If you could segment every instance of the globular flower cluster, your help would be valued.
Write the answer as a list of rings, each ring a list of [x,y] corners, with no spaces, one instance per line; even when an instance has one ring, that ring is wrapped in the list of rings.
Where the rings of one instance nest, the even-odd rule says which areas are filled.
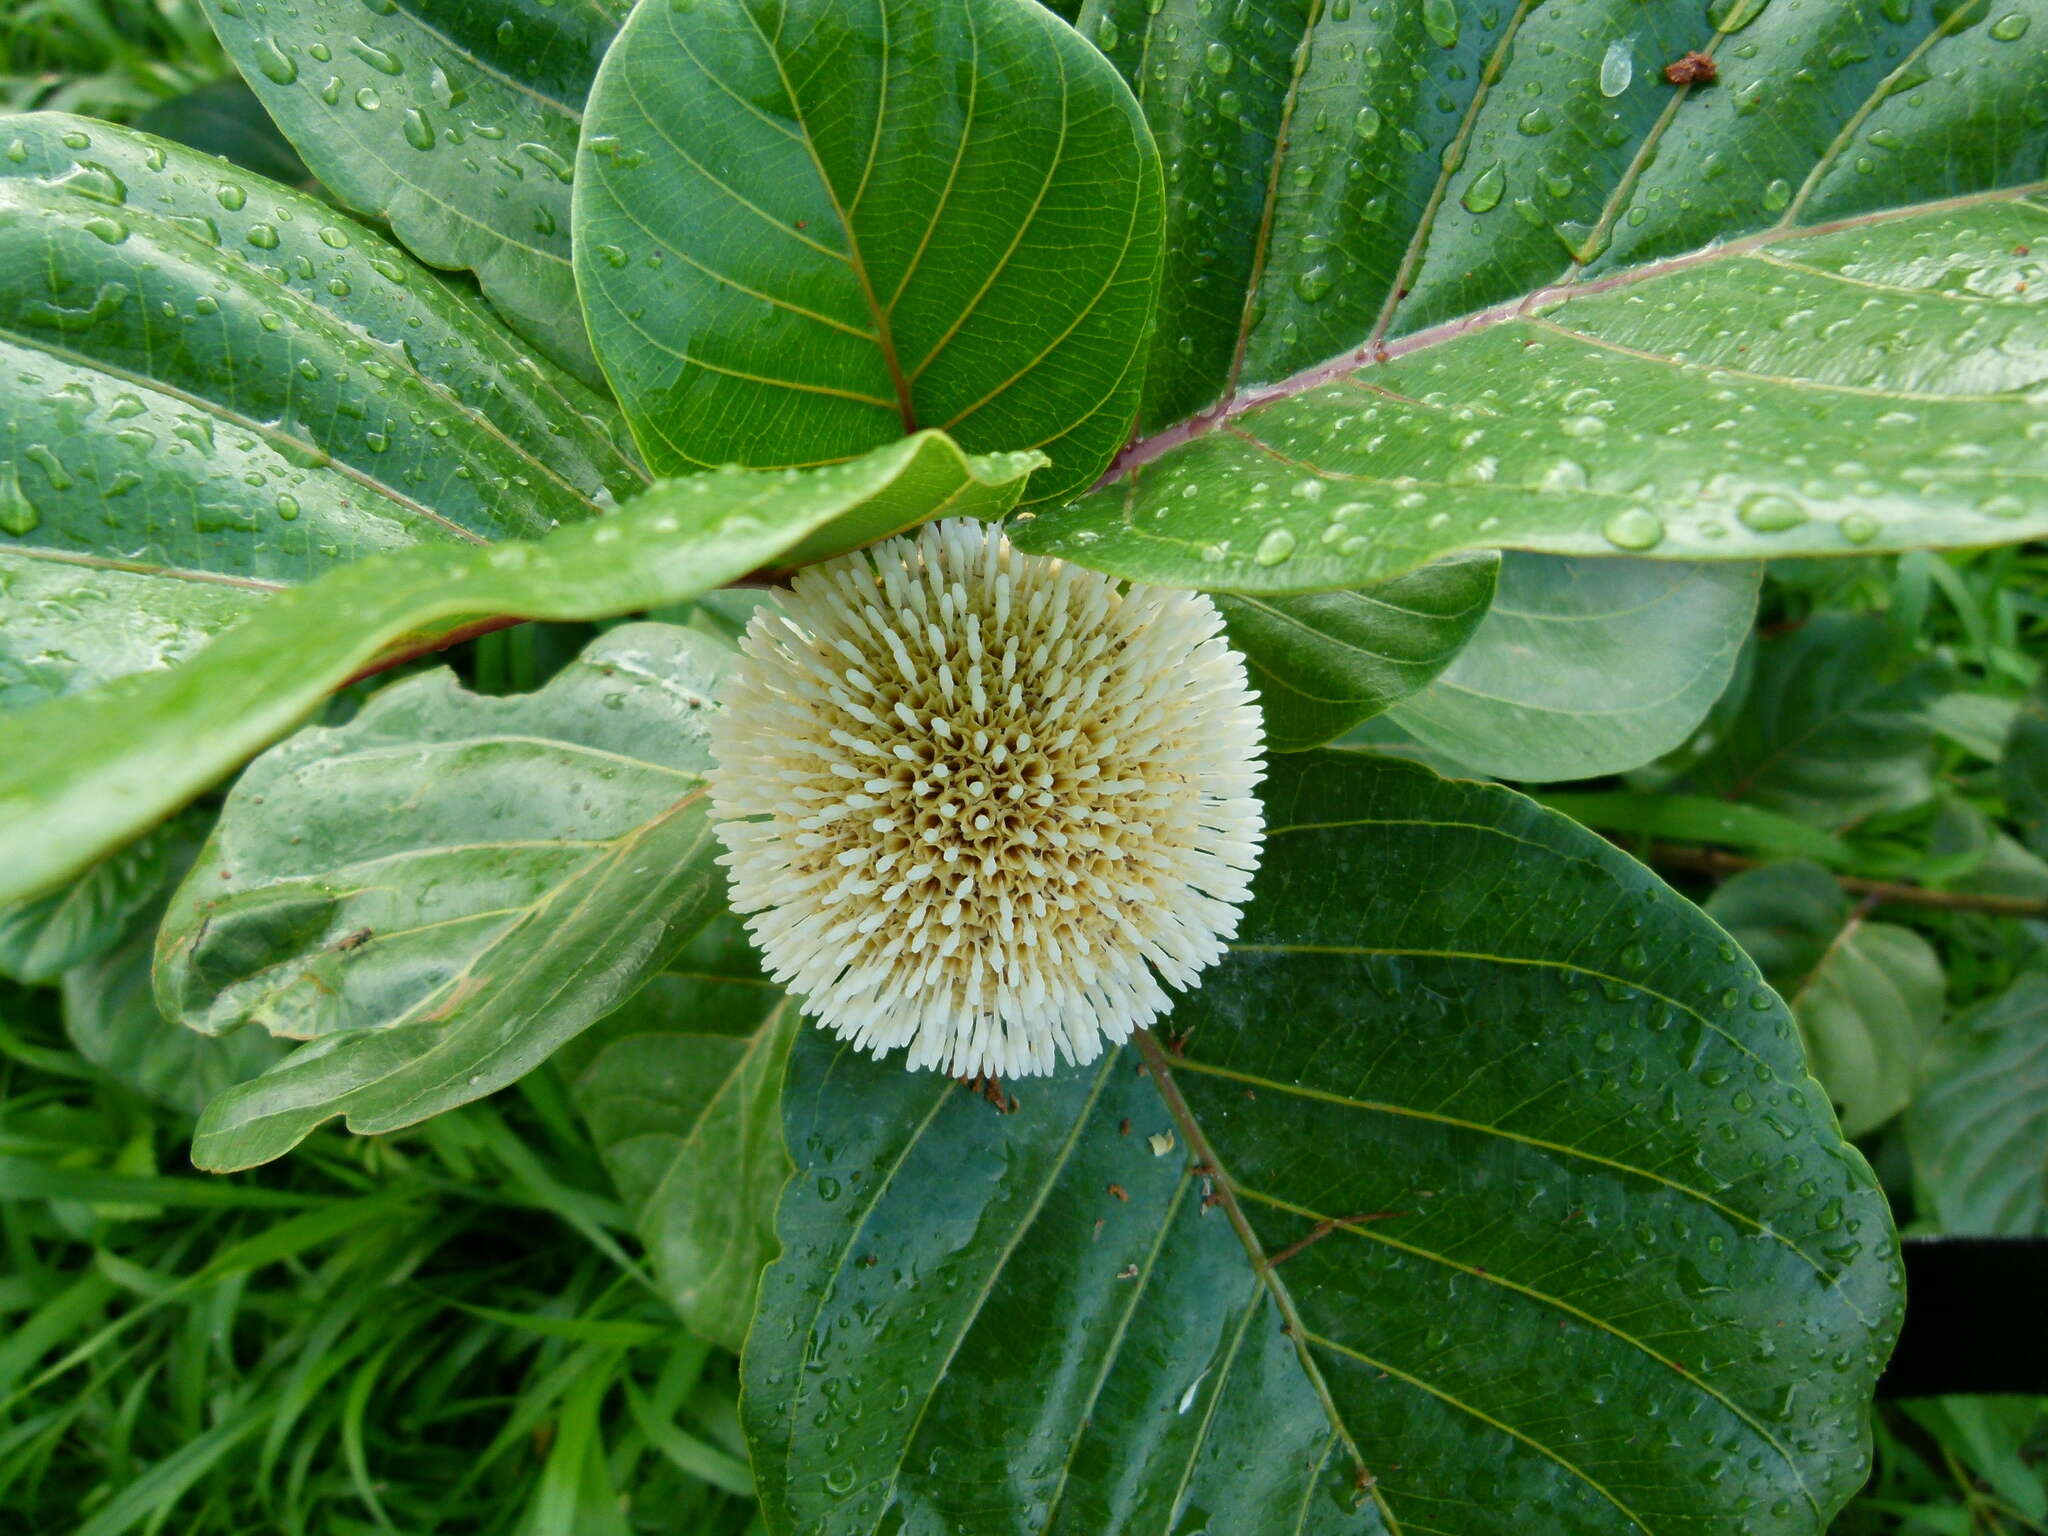
[[[756,613],[714,725],[712,794],[734,898],[775,979],[799,993],[817,1020],[874,1054],[907,1045],[907,1066],[989,1078],[1049,1073],[1059,1058],[1085,1063],[1164,1011],[1167,985],[1185,989],[1234,935],[1262,838],[1260,722],[1241,657],[1229,647],[1216,606],[1202,594],[1139,586],[1013,549],[998,528],[963,518],[800,571],[780,606]]]

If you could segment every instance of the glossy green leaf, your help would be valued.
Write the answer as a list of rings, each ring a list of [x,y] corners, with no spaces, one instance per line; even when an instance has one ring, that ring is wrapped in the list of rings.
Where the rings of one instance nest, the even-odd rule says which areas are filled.
[[[599,70],[578,170],[575,263],[594,345],[650,464],[666,474],[733,462],[765,466],[834,462],[923,426],[942,428],[975,452],[1041,448],[1052,460],[1028,492],[1034,500],[1086,487],[1127,437],[1138,402],[1144,337],[1156,286],[1162,222],[1159,159],[1130,93],[1096,51],[1032,0],[697,0],[639,6]]]
[[[51,983],[71,968],[102,955],[121,941],[136,917],[151,906],[173,875],[173,859],[184,830],[175,824],[150,831],[86,870],[76,879],[42,897],[0,906],[0,975],[31,984]]]
[[[467,693],[443,670],[387,688],[344,726],[303,730],[255,760],[239,779],[195,868],[174,898],[158,939],[157,994],[165,1013],[208,1035],[250,1026],[308,1045],[260,1079],[219,1096],[203,1116],[192,1154],[199,1166],[223,1170],[271,1160],[337,1114],[359,1133],[395,1129],[503,1087],[635,992],[724,902],[703,780],[709,761],[703,720],[730,649],[674,626],[634,625],[610,631],[537,693],[500,699]]]
[[[1629,560],[1583,560],[1511,554],[1504,560],[1495,601],[1472,640],[1430,685],[1396,707],[1393,721],[1421,744],[1494,777],[1537,782],[1590,778],[1634,768],[1674,748],[1691,733],[1726,688],[1754,616],[1761,570],[1746,564],[1707,565]]]
[[[1259,696],[1267,747],[1277,751],[1294,751],[1323,744],[1414,693],[1439,674],[1480,629],[1493,596],[1499,557],[1487,553],[1452,558],[1362,590],[1261,598],[1219,594],[1215,600],[1226,621],[1232,645],[1246,656],[1248,674]]]
[[[807,472],[725,472],[661,485],[603,521],[564,528],[540,542],[506,542],[487,550],[433,545],[366,560],[274,597],[249,618],[175,670],[128,676],[84,695],[53,701],[15,716],[21,743],[0,760],[0,898],[31,896],[50,888],[210,785],[303,719],[329,691],[379,660],[444,643],[463,626],[509,616],[561,620],[602,618],[684,600],[776,561],[792,550],[862,542],[937,515],[999,516],[1012,505],[1037,455],[968,458],[939,433],[906,439],[848,464]]]
[[[1602,840],[1515,794],[1352,753],[1282,756],[1268,784],[1269,843],[1239,940],[1164,1026],[1185,1046],[1178,1057],[1146,1036],[1090,1066],[1011,1084],[1020,1106],[1008,1117],[948,1079],[865,1058],[811,1027],[799,1032],[784,1101],[794,1174],[743,1369],[743,1408],[769,1528],[782,1536],[1178,1532],[1523,1535],[1749,1528],[1758,1536],[1819,1532],[1868,1470],[1866,1399],[1898,1325],[1900,1276],[1884,1200],[1805,1072],[1791,1020],[1748,961],[1690,906]]]
[[[1934,794],[1933,732],[1925,710],[1953,684],[1953,672],[1943,663],[1907,652],[1880,616],[1822,613],[1795,630],[1763,641],[1748,696],[1717,749],[1696,766],[1691,777],[1707,793],[1746,800],[1830,828],[1839,828],[1874,814],[1921,805]]]
[[[1504,546],[1560,553],[1739,559],[2013,541],[2048,530],[2041,447],[2048,441],[2048,204],[2040,196],[2048,170],[2047,60],[2027,8],[1986,0],[1805,0],[1801,3],[1358,4],[1348,0],[1090,0],[1080,21],[1135,86],[1168,168],[1168,255],[1139,439],[1119,457],[1119,484],[1027,533],[1030,546],[1138,579],[1252,592],[1357,586],[1461,548]],[[1719,61],[1719,83],[1674,87],[1663,66],[1695,49]]]
[[[597,67],[631,0],[580,0],[571,6],[506,0],[201,0],[225,48],[315,175],[351,206],[387,219],[399,239],[430,266],[471,269],[496,308],[559,363],[591,376],[594,370],[577,303],[570,258],[570,201],[583,104]]]
[[[2009,728],[2000,762],[2001,784],[2009,810],[2032,850],[2048,857],[2048,679],[2034,690]]]
[[[174,144],[76,117],[36,114],[0,119],[0,372],[9,402],[0,437],[0,703],[13,708],[182,658],[276,592],[371,554],[426,543],[472,546],[586,519],[645,480],[609,434],[616,423],[585,389],[534,362],[483,306],[433,277],[390,243],[316,200]]]
[[[2042,1124],[2048,1117],[2048,973],[2023,973],[2007,991],[1944,1027],[1922,1061],[1918,1087],[1904,1122],[1919,1201],[1944,1232],[1991,1235],[2048,1235],[2048,1167],[2042,1156]]]
[[[1816,864],[1795,861],[1746,872],[1722,885],[1705,909],[1737,939],[1790,1004],[1804,1040],[1809,1067],[1837,1105],[1845,1134],[1862,1135],[1895,1115],[1910,1099],[1920,1058],[1943,1016],[1945,985],[1942,963],[1932,946],[1912,928],[1868,920],[1866,907],[1854,906],[1835,880]]]
[[[782,1137],[780,1098],[788,1049],[798,1021],[795,1006],[766,978],[738,921],[728,916],[714,921],[657,977],[621,1008],[569,1044],[560,1059],[579,1109],[634,1220],[665,1292],[690,1332],[738,1351],[747,1336],[760,1272],[776,1253],[775,1208],[789,1169]]]

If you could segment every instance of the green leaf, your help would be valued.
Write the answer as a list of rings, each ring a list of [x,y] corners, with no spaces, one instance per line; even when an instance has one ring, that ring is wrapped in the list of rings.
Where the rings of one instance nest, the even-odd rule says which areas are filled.
[[[75,880],[40,898],[0,906],[0,974],[28,984],[50,984],[72,967],[97,958],[119,943],[137,915],[147,909],[172,877],[174,855],[184,830],[172,825],[150,831],[91,867]]]
[[[2043,678],[2010,725],[2000,763],[2001,784],[2009,810],[2029,846],[2037,853],[2048,856],[2048,678]]]
[[[1131,94],[1097,52],[1032,0],[885,0],[852,8],[834,0],[698,0],[638,6],[600,69],[578,166],[575,263],[594,345],[651,466],[666,474],[733,462],[764,466],[836,462],[922,426],[940,427],[974,452],[1040,447],[1052,460],[1029,491],[1034,500],[1085,488],[1127,437],[1137,404],[1144,338],[1156,288],[1162,222],[1159,160]]]
[[[1705,910],[1736,938],[1790,1004],[1804,1041],[1809,1067],[1838,1107],[1845,1135],[1861,1135],[1888,1120],[1908,1103],[1921,1054],[1942,1020],[1945,990],[1943,966],[1933,947],[1912,928],[1867,920],[1867,906],[1855,908],[1828,872],[1813,863],[1794,861],[1742,873],[1718,888]]]
[[[1679,559],[1744,559],[2018,541],[2048,530],[2041,447],[2048,438],[2048,202],[2043,202],[2048,62],[2024,9],[1982,0],[1806,0],[1800,4],[1356,4],[1349,0],[1090,0],[1080,20],[1136,88],[1169,169],[1167,259],[1139,439],[1119,456],[1117,485],[1024,533],[1027,546],[1135,579],[1251,592],[1358,586],[1458,549],[1504,546],[1575,555],[1633,553]],[[1692,49],[1718,60],[1720,83],[1673,87],[1662,68]]]
[[[348,205],[386,219],[399,239],[430,266],[471,269],[496,308],[559,363],[593,379],[595,373],[577,302],[570,260],[570,200],[583,103],[605,50],[631,0],[587,0],[561,6],[487,0],[201,0],[221,42],[314,174]]]
[[[1751,692],[1719,748],[1694,768],[1693,780],[1706,792],[1749,801],[1834,830],[1876,814],[1924,804],[1934,793],[1933,731],[1926,708],[1952,686],[1953,671],[1941,661],[1919,658],[1902,646],[1880,615],[1823,614],[1761,643]]]
[[[1144,1035],[1091,1066],[1010,1085],[1021,1106],[1008,1118],[948,1079],[866,1059],[813,1028],[799,1033],[783,1102],[795,1173],[779,1212],[784,1256],[769,1269],[743,1368],[743,1407],[769,1527],[781,1536],[864,1533],[1431,1531],[1486,1536],[1545,1529],[1614,1534],[1749,1524],[1758,1536],[1819,1532],[1868,1471],[1867,1397],[1898,1325],[1900,1273],[1884,1200],[1805,1073],[1791,1020],[1749,963],[1689,905],[1608,844],[1513,793],[1354,753],[1282,756],[1267,787],[1269,843],[1240,939],[1170,1018],[1183,1058]]]
[[[724,901],[702,779],[709,763],[703,720],[730,649],[675,626],[636,625],[609,631],[537,693],[500,699],[467,693],[445,669],[385,689],[344,727],[305,729],[252,762],[229,796],[214,834],[174,899],[158,940],[157,992],[165,1013],[208,1035],[254,1025],[278,1037],[311,1042],[261,1079],[215,1098],[202,1118],[192,1157],[203,1168],[232,1169],[273,1159],[336,1114],[361,1133],[398,1128],[505,1086],[637,990]]]
[[[1499,556],[1486,553],[1449,559],[1362,590],[1264,598],[1216,595],[1233,645],[1246,656],[1248,673],[1258,692],[1268,748],[1288,752],[1323,744],[1412,694],[1437,676],[1482,625],[1493,595]]]
[[[858,543],[938,515],[1000,516],[1012,504],[1037,455],[967,458],[942,435],[927,432],[838,467],[776,474],[733,471],[660,485],[603,521],[564,528],[540,542],[507,542],[485,550],[432,545],[366,560],[277,596],[181,667],[119,679],[88,694],[47,703],[17,716],[20,743],[0,763],[0,899],[32,895],[53,886],[210,785],[303,719],[329,691],[379,660],[443,644],[464,626],[511,615],[560,620],[603,618],[688,599],[822,540]]]
[[[368,555],[428,542],[469,546],[586,519],[645,480],[609,435],[613,424],[589,392],[535,363],[484,307],[434,278],[388,242],[316,200],[177,145],[85,119],[37,113],[0,120],[0,352],[10,400],[0,446],[0,703],[16,707],[182,658],[276,592]]]
[[[1838,837],[1805,823],[1758,807],[1680,794],[1618,790],[1597,792],[1535,794],[1537,801],[1599,831],[1740,848],[1773,858],[1807,858],[1826,865],[1842,865],[1850,861],[1850,851]]]
[[[1922,1060],[1917,1091],[1904,1121],[1919,1206],[1947,1233],[1994,1235],[2048,1235],[2048,1168],[2043,1164],[2041,1126],[2048,1113],[2048,973],[2023,973],[2008,990],[1946,1026]]]
[[[763,974],[739,922],[728,916],[714,921],[657,977],[621,1008],[570,1044],[562,1058],[577,1105],[636,1224],[667,1296],[691,1333],[738,1351],[746,1339],[760,1273],[776,1252],[775,1207],[790,1166],[782,1141],[780,1098],[788,1049],[797,1024],[796,1007]]]
[[[1392,721],[1421,744],[1493,777],[1539,782],[1590,778],[1634,768],[1677,746],[1694,730],[1726,688],[1755,613],[1761,568],[1746,564],[1702,565],[1628,560],[1581,560],[1511,554],[1504,560],[1496,599],[1473,639],[1429,686],[1395,707]]]

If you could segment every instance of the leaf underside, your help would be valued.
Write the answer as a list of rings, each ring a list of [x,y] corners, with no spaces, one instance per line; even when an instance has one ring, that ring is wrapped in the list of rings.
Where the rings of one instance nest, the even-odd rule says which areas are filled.
[[[1031,500],[1084,489],[1124,441],[1136,409],[1162,233],[1159,161],[1131,94],[1097,52],[1030,0],[697,0],[639,7],[600,70],[578,172],[576,267],[596,350],[653,468],[671,474],[733,462],[764,466],[830,462],[874,448],[917,426],[944,429],[971,451],[1043,450],[1052,462],[1032,481]]]

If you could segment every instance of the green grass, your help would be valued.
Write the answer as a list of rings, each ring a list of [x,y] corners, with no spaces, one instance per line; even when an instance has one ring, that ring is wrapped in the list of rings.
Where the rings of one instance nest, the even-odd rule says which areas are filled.
[[[62,110],[127,122],[155,104],[232,73],[197,0],[7,0],[0,8],[0,111]]]
[[[51,993],[0,993],[0,1504],[9,1532],[118,1536],[122,1533],[535,1533],[741,1535],[756,1521],[736,1409],[736,1361],[683,1332],[647,1282],[590,1146],[545,1070],[519,1094],[443,1117],[407,1136],[368,1141],[327,1133],[275,1168],[219,1180],[185,1168],[186,1121],[103,1079],[66,1048]]]

